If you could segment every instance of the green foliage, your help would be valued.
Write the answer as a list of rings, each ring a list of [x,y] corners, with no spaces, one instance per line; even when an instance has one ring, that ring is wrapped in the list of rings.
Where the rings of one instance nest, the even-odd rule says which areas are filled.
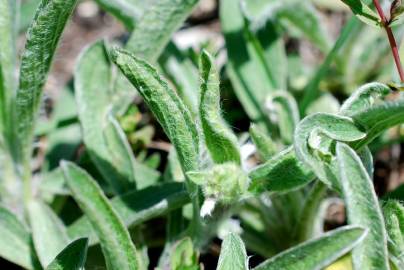
[[[200,70],[202,81],[201,90],[200,107],[199,111],[206,145],[209,150],[213,160],[216,163],[234,162],[240,164],[241,162],[237,138],[227,126],[222,117],[220,111],[220,94],[219,75],[214,65],[212,57],[208,52],[203,51],[200,60]]]
[[[87,238],[82,238],[74,241],[65,247],[46,268],[46,270],[80,270],[84,269],[84,264],[86,259],[87,251]]]
[[[112,207],[100,188],[94,180],[84,171],[71,163],[63,163],[62,168],[64,172],[67,184],[71,190],[72,194],[82,211],[86,214],[100,241],[104,256],[106,261],[107,269],[130,269],[134,270],[138,269],[137,252],[135,247],[131,240],[129,233],[116,212]]]
[[[394,34],[402,37],[403,1],[392,1],[387,19],[379,19],[370,0],[316,1],[284,0],[222,0],[217,3],[224,43],[219,39],[199,42],[186,49],[174,33],[182,26],[194,28],[195,17],[183,24],[200,1],[194,0],[94,0],[102,9],[118,19],[129,32],[128,38],[111,38],[111,45],[102,39],[84,49],[76,64],[73,81],[56,87],[64,90],[57,101],[42,107],[42,93],[59,41],[77,2],[73,0],[0,0],[0,257],[26,269],[134,269],[202,270],[212,266],[203,263],[217,256],[217,270],[249,270],[249,255],[260,255],[263,259],[256,270],[275,269],[400,269],[404,268],[404,209],[398,200],[404,200],[401,187],[382,197],[398,199],[379,202],[372,181],[374,171],[373,156],[379,157],[379,151],[403,140],[401,126],[404,122],[404,101],[401,83],[395,82],[387,60],[389,40],[378,29],[395,27]],[[347,226],[324,232],[328,206],[336,201],[336,197],[346,205]],[[337,37],[326,27],[323,8],[338,17],[350,8],[356,16],[348,20]],[[25,49],[19,54],[19,35],[28,27]],[[378,28],[370,30],[356,18]],[[163,250],[157,263],[154,255],[159,249]],[[219,250],[217,239],[224,239]],[[216,60],[208,51],[215,52]]]
[[[248,260],[246,250],[243,242],[241,238],[235,234],[231,233],[225,237],[222,243],[221,251],[218,263],[217,270],[248,270]]]

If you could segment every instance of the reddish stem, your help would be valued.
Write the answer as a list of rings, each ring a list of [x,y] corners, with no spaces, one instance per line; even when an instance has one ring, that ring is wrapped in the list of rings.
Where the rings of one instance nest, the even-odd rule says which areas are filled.
[[[401,82],[404,83],[404,71],[401,62],[397,45],[394,35],[390,26],[389,27],[389,22],[386,16],[385,15],[383,10],[378,0],[373,0],[373,2],[376,8],[378,13],[381,20],[381,22],[387,34],[391,49],[396,66],[400,77]]]

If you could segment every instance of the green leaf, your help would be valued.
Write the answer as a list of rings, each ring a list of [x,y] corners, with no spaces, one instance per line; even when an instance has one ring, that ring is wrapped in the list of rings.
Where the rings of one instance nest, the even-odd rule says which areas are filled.
[[[138,270],[137,252],[135,247],[131,240],[129,233],[121,220],[96,182],[84,171],[72,163],[64,162],[61,165],[68,185],[71,190],[73,197],[89,220],[100,241],[101,246],[107,265],[107,269],[120,270],[130,269],[133,270]]]
[[[127,28],[131,30],[135,27],[136,23],[140,18],[143,12],[143,7],[139,7],[139,3],[133,3],[133,1],[129,0],[96,0],[97,4],[105,10],[110,13],[122,22]]]
[[[194,116],[198,116],[198,107],[200,94],[199,93],[199,76],[197,67],[193,63],[186,54],[179,49],[174,43],[175,42],[170,42],[165,50],[159,60],[160,65],[167,77],[172,81],[176,88],[178,94],[191,112]]]
[[[24,224],[11,212],[5,208],[0,206],[0,257],[1,257],[18,265],[27,269],[41,269],[41,268],[32,245],[32,241],[31,236],[28,230]]]
[[[237,235],[233,233],[229,233],[225,238],[222,243],[220,255],[216,270],[248,270],[248,260],[246,250],[243,242],[241,238]]]
[[[363,146],[368,144],[383,132],[389,128],[404,122],[404,99],[401,98],[394,101],[388,101],[380,103],[360,111],[359,111],[352,115],[352,118],[358,126],[360,126],[365,130],[367,134],[364,139],[354,143],[352,145],[355,149],[359,149]]]
[[[365,137],[367,134],[360,130],[351,118],[347,117],[323,113],[317,113],[307,117],[300,122],[295,133],[295,148],[297,157],[314,171],[317,177],[328,185],[333,187],[339,190],[339,184],[333,172],[334,171],[333,164],[327,162],[333,157],[332,148],[332,140],[351,142],[357,141]]]
[[[20,146],[20,151],[24,162],[25,170],[28,170],[28,163],[30,159],[34,128],[42,94],[42,89],[46,81],[47,75],[60,38],[63,30],[75,6],[77,0],[42,0],[34,19],[28,31],[25,50],[22,56],[20,72],[20,80],[19,87],[16,98],[16,115],[18,123],[18,135]]]
[[[179,28],[198,2],[198,0],[159,0],[149,5],[144,11],[143,15],[138,22],[135,29],[132,33],[130,38],[126,46],[126,48],[137,56],[150,62],[155,62],[169,41],[173,33]]]
[[[56,257],[51,263],[50,265],[46,267],[46,270],[84,270],[84,264],[86,259],[88,239],[86,238],[82,238],[76,240],[72,242],[63,249]]]
[[[363,110],[370,108],[383,98],[392,92],[388,86],[384,84],[378,83],[370,83],[364,85],[354,92],[343,104],[340,110],[340,114],[347,116],[351,116]]]
[[[326,76],[329,69],[334,60],[337,58],[339,52],[343,46],[348,40],[348,39],[359,23],[355,18],[351,18],[344,27],[339,37],[331,50],[327,55],[322,65],[318,69],[313,77],[304,89],[304,96],[300,103],[299,101],[300,112],[304,113],[309,105],[318,97],[320,93],[319,88],[322,79]]]
[[[271,114],[273,114],[273,118],[275,118],[275,122],[277,123],[282,141],[286,144],[292,144],[293,140],[294,131],[300,119],[298,107],[295,99],[286,91],[276,92],[274,94],[270,94],[266,103],[267,109],[269,109]]]
[[[385,227],[380,207],[373,186],[372,182],[358,155],[348,145],[341,143],[337,143],[336,153],[337,157],[339,172],[339,177],[346,204],[348,220],[349,224],[361,226],[369,229],[369,233],[362,243],[353,249],[353,263],[355,269],[380,269],[389,269],[388,264],[387,239]]]
[[[113,198],[110,203],[121,219],[126,227],[133,227],[145,222],[153,218],[166,214],[171,211],[182,207],[190,202],[189,196],[183,184],[181,183],[168,183],[147,188],[137,191],[133,191],[117,197]],[[68,227],[68,234],[72,239],[82,237],[90,237],[90,244],[94,244],[99,241],[94,233],[90,223],[88,217],[84,216],[76,221]]]
[[[114,94],[111,88],[112,75],[110,62],[106,50],[104,42],[100,41],[89,47],[81,56],[75,71],[75,82],[76,100],[78,109],[78,113],[84,137],[84,141],[91,158],[100,172],[118,194],[135,188],[134,170],[133,165],[134,159],[125,137],[116,121],[110,117],[111,98]]]
[[[38,201],[31,201],[28,206],[29,219],[32,231],[34,245],[40,261],[43,267],[45,267],[50,264],[55,257],[62,251],[69,242],[65,226],[60,219],[56,215],[53,210],[43,203]]]
[[[343,255],[347,253],[361,242],[365,236],[367,231],[360,227],[346,226],[329,232],[320,237],[301,244],[283,252],[276,256],[266,261],[252,270],[277,270],[281,269],[296,270],[318,270],[322,269],[330,264]]]
[[[261,193],[265,191],[288,191],[303,186],[312,181],[315,177],[311,170],[296,158],[295,152],[293,147],[290,147],[279,153],[263,164],[258,166],[252,170],[249,174],[251,181],[249,188],[249,191],[256,193]]]
[[[395,262],[399,265],[404,266],[404,258],[401,257],[404,251],[404,208],[400,202],[393,200],[389,200],[383,205],[383,209],[386,227],[389,238],[388,245],[390,255],[395,257]]]
[[[202,51],[200,58],[200,70],[202,81],[200,93],[201,93],[199,109],[205,142],[214,162],[219,164],[227,162],[234,162],[241,165],[241,159],[240,152],[236,135],[231,130],[227,125],[222,117],[220,109],[220,94],[219,75],[211,55],[205,51]]]
[[[10,109],[10,103],[15,93],[16,83],[16,75],[15,77],[17,54],[16,50],[17,26],[17,22],[16,22],[18,15],[17,9],[18,5],[18,1],[0,0],[0,14],[1,18],[0,23],[0,37],[1,35],[0,44],[0,132],[3,132],[3,127],[6,126],[11,116],[9,109]]]
[[[265,161],[271,158],[277,151],[277,147],[275,143],[258,125],[254,124],[253,123],[250,127],[249,132],[252,140],[257,149],[257,151],[260,157],[263,161]]]
[[[363,22],[367,24],[372,26],[381,27],[381,24],[378,15],[367,5],[361,0],[341,0],[350,7],[355,16]]]
[[[227,73],[233,85],[236,94],[248,115],[253,122],[261,121],[265,121],[266,117],[264,106],[264,102],[267,95],[271,92],[277,89],[277,87],[272,79],[270,68],[264,54],[264,49],[255,36],[248,28],[245,21],[240,6],[239,1],[229,0],[224,0],[220,2],[220,17],[222,30],[225,38],[228,57],[228,62],[226,66]],[[273,42],[268,42],[266,49],[272,49]],[[271,63],[271,66],[282,66],[284,63]]]
[[[198,264],[198,255],[193,246],[191,238],[185,238],[175,243],[170,258],[170,270],[199,270],[201,269]]]
[[[153,113],[163,128],[165,132],[175,147],[181,164],[184,171],[198,170],[199,166],[199,137],[197,129],[189,111],[178,96],[158,74],[154,68],[145,62],[139,59],[133,55],[123,50],[115,49],[113,52],[113,59],[124,74],[138,90]]]

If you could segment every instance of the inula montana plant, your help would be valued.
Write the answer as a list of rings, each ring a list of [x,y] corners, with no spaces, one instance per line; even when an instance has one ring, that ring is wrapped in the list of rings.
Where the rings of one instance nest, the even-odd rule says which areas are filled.
[[[375,180],[375,160],[384,152],[399,148],[403,140],[404,108],[404,73],[400,56],[404,56],[404,46],[400,47],[404,31],[404,5],[401,0],[282,0],[218,0],[219,42],[205,41],[188,48],[180,43],[176,33],[193,22],[189,18],[203,1],[193,0],[87,0],[0,0],[0,269],[58,270],[93,269],[126,270],[210,270],[318,270],[322,269],[383,270],[404,268],[404,187],[396,185],[385,192]],[[88,3],[98,7],[121,23],[129,35],[95,41],[84,49],[76,60],[72,80],[66,85],[58,85],[60,96],[48,109],[44,102],[44,89],[64,30],[78,6]],[[342,27],[330,34],[325,21],[336,14],[343,19]],[[343,219],[337,224],[329,224],[330,208],[339,205]]]

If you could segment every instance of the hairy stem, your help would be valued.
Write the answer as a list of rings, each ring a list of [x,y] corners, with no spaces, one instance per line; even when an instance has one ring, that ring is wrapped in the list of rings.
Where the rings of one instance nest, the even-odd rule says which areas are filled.
[[[401,62],[398,49],[397,43],[391,28],[389,25],[389,21],[385,15],[383,10],[379,2],[379,0],[373,0],[373,2],[375,6],[381,20],[381,22],[387,34],[391,49],[395,63],[397,69],[400,77],[400,81],[404,83],[404,71]]]

